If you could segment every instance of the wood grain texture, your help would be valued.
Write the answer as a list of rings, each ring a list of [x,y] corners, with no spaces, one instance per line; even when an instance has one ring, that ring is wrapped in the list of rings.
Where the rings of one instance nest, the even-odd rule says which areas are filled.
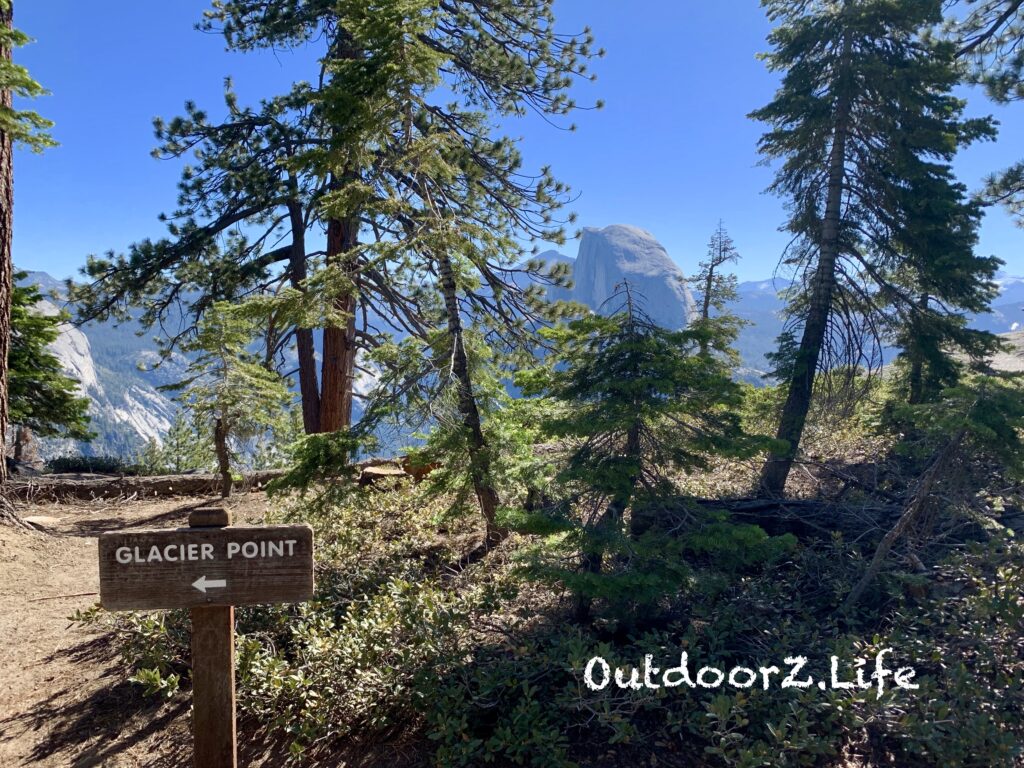
[[[234,649],[234,609],[230,607],[200,607],[191,609],[192,629],[192,675],[194,768],[237,768],[237,740],[235,706]]]
[[[99,562],[101,603],[107,610],[141,610],[299,602],[311,599],[314,590],[312,529],[307,525],[231,526],[220,528],[191,528],[108,532],[99,536]]]

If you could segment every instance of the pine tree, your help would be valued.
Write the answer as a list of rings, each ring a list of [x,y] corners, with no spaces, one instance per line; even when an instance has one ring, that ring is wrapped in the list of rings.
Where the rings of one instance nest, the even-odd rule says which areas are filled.
[[[6,445],[7,428],[10,421],[8,398],[9,378],[7,361],[10,351],[13,280],[12,242],[13,232],[13,149],[20,144],[38,152],[54,143],[47,131],[51,124],[34,112],[14,109],[12,97],[33,98],[45,93],[44,89],[32,78],[24,67],[13,63],[13,50],[29,42],[29,38],[13,26],[13,0],[0,0],[0,445]],[[0,520],[18,521],[2,492],[7,479],[6,463],[0,460]]]
[[[728,329],[700,325],[675,332],[658,327],[643,311],[640,297],[626,283],[610,298],[611,316],[592,315],[543,332],[557,343],[557,366],[520,379],[530,393],[543,393],[565,405],[560,414],[548,420],[544,427],[553,436],[577,445],[557,480],[572,490],[570,505],[580,509],[581,521],[569,521],[562,510],[552,510],[571,535],[563,544],[578,548],[582,565],[578,574],[560,572],[556,575],[576,593],[576,619],[588,619],[595,596],[642,602],[679,588],[683,567],[677,547],[664,539],[664,532],[680,523],[661,502],[673,492],[668,476],[671,471],[706,469],[710,458],[717,455],[749,456],[764,445],[742,431],[738,413],[743,398],[724,355],[709,355],[700,350],[726,351],[734,336]],[[636,564],[615,574],[602,573],[603,566],[621,557]]]
[[[958,55],[971,66],[973,80],[984,86],[990,98],[997,103],[1004,104],[1024,100],[1024,2],[1020,0],[960,0],[959,4],[965,10],[962,19],[950,25],[951,36],[958,44]],[[1020,224],[1024,226],[1024,160],[987,178],[984,194],[987,203],[1004,205]]]
[[[49,132],[53,123],[30,110],[18,110],[13,108],[13,97],[32,99],[49,93],[35,80],[25,68],[12,62],[13,51],[31,42],[31,38],[13,26],[13,0],[0,0],[0,48],[3,52],[0,62],[0,91],[3,95],[0,105],[0,134],[14,145],[21,145],[37,152],[56,145]]]
[[[182,213],[169,241],[140,245],[128,257],[97,260],[88,268],[94,283],[87,305],[101,316],[138,291],[161,313],[183,285],[204,292],[198,311],[219,297],[206,282],[212,276],[234,293],[264,291],[274,277],[285,274],[295,289],[310,285],[302,313],[294,300],[282,322],[304,327],[295,314],[317,315],[325,331],[318,406],[312,397],[314,373],[305,374],[304,406],[319,408],[319,429],[330,431],[348,425],[358,350],[373,350],[392,328],[424,335],[427,327],[418,301],[410,295],[437,264],[422,264],[422,252],[396,247],[415,236],[415,223],[407,207],[423,205],[419,192],[427,150],[444,150],[457,174],[431,176],[445,200],[462,195],[465,180],[490,190],[488,205],[512,219],[522,238],[549,234],[551,203],[565,192],[545,171],[535,179],[523,174],[512,141],[489,137],[489,125],[497,118],[537,111],[550,116],[564,115],[575,106],[566,93],[591,56],[589,35],[566,37],[555,32],[551,0],[458,2],[438,6],[421,0],[390,0],[370,6],[356,0],[338,3],[268,4],[251,0],[216,2],[203,27],[222,31],[230,49],[244,51],[321,46],[320,71],[287,94],[267,101],[255,112],[233,107],[224,126],[208,126],[200,110],[164,127],[165,151],[172,155],[198,148],[197,165],[184,178]],[[496,270],[494,260],[483,278],[492,296],[500,286],[509,306],[522,305],[521,290],[506,265]],[[326,229],[326,251],[318,263],[298,244],[301,227]],[[221,223],[260,226],[258,236],[244,242],[223,237]],[[290,233],[291,251],[262,251],[273,236],[275,222]],[[294,268],[301,263],[319,265],[305,277]],[[249,194],[253,184],[274,190]],[[307,355],[300,350],[300,380]]]
[[[958,45],[957,55],[968,60],[973,66],[973,76],[976,82],[984,86],[994,101],[1005,102],[1024,98],[1024,50],[1020,44],[1024,36],[1024,2],[1020,0],[960,0],[959,4],[966,10],[961,19],[951,22],[950,30]]]
[[[78,382],[64,374],[60,360],[47,348],[58,337],[59,325],[67,319],[63,314],[47,315],[36,308],[43,297],[35,286],[19,286],[15,284],[12,298],[11,333],[8,367],[10,376],[8,393],[10,424],[29,430],[39,437],[64,437],[80,440],[89,440],[94,436],[88,429],[88,398],[80,396]],[[24,279],[25,273],[19,273],[14,280]]]
[[[213,305],[205,315],[195,336],[183,349],[196,354],[181,381],[163,388],[178,392],[177,398],[184,408],[191,413],[196,430],[212,437],[213,447],[222,481],[222,497],[230,496],[232,486],[232,444],[249,439],[268,431],[287,409],[291,396],[281,378],[264,366],[258,356],[248,350],[255,334],[255,322],[241,307],[221,303]]]
[[[307,251],[307,234],[319,224],[316,179],[289,166],[296,156],[316,135],[316,124],[291,110],[287,99],[265,100],[257,111],[241,107],[229,80],[225,90],[226,120],[215,124],[195,104],[187,103],[185,116],[154,122],[159,145],[153,155],[164,160],[194,156],[179,182],[179,208],[167,216],[168,236],[156,242],[146,240],[132,245],[126,255],[90,256],[85,271],[91,281],[69,286],[80,320],[126,318],[129,306],[144,308],[138,319],[144,327],[167,328],[168,311],[186,310],[175,336],[161,342],[164,355],[193,336],[205,311],[214,303],[277,292],[283,284],[303,293],[315,254]],[[305,431],[320,432],[319,408],[320,400],[312,328],[284,325],[270,312],[266,324],[277,332],[266,352],[274,360],[294,339]]]
[[[550,0],[459,2],[437,7],[421,0],[392,0],[369,7],[358,1],[284,8],[243,0],[216,4],[207,26],[222,29],[230,47],[240,50],[299,46],[314,38],[326,46],[316,87],[303,84],[273,104],[285,105],[281,118],[301,127],[284,167],[302,179],[298,189],[309,190],[313,205],[308,219],[325,227],[328,245],[319,269],[305,280],[306,293],[289,288],[265,304],[283,324],[307,328],[310,314],[322,319],[324,347],[320,397],[320,430],[329,431],[348,424],[358,348],[373,353],[379,362],[410,364],[398,371],[380,371],[380,378],[394,387],[377,387],[378,401],[366,403],[372,416],[415,390],[424,404],[451,390],[461,422],[475,489],[493,541],[497,496],[489,477],[490,450],[481,426],[481,405],[465,350],[465,325],[480,325],[502,354],[529,347],[541,312],[540,289],[532,283],[562,279],[532,261],[523,265],[522,240],[565,238],[555,214],[568,192],[545,167],[537,176],[525,175],[515,142],[491,132],[496,119],[535,111],[556,118],[576,107],[566,92],[591,55],[589,34],[566,37],[555,32]],[[138,257],[94,268],[102,283],[97,307],[109,304],[106,277],[121,270],[120,285],[160,285],[136,267],[160,263],[160,244]],[[420,355],[392,355],[387,337],[394,328],[411,335],[420,347]],[[182,137],[194,135],[201,116],[171,127]],[[256,204],[254,217],[273,218],[264,204]],[[209,164],[211,177],[221,178],[220,162]],[[204,144],[199,160],[219,156]],[[227,264],[250,264],[257,251]],[[210,258],[215,261],[229,249],[222,243]]]
[[[164,465],[171,474],[179,474],[193,470],[208,470],[212,457],[208,445],[204,443],[203,436],[196,431],[194,424],[191,424],[184,413],[178,412],[174,417],[169,428],[162,441],[161,450],[161,457]]]
[[[779,24],[769,37],[774,49],[765,57],[771,69],[784,72],[782,85],[772,103],[750,115],[770,125],[759,146],[765,159],[783,161],[771,190],[788,198],[791,215],[786,227],[795,237],[784,261],[796,271],[798,284],[776,362],[787,392],[777,435],[789,448],[770,454],[760,481],[764,492],[780,495],[797,452],[819,370],[841,369],[850,375],[862,364],[877,365],[881,340],[899,330],[891,321],[895,316],[902,328],[926,322],[945,333],[952,327],[934,320],[986,301],[995,261],[975,257],[972,250],[979,215],[951,174],[950,163],[958,147],[992,131],[988,120],[962,121],[963,103],[949,93],[957,82],[953,46],[925,33],[941,20],[941,0],[809,2],[765,0],[770,18]],[[937,255],[924,248],[948,240]],[[957,286],[941,275],[957,274]]]
[[[179,410],[174,416],[168,429],[161,441],[151,438],[137,456],[135,462],[149,475],[172,474],[180,474],[190,471],[208,469],[214,457],[210,449],[208,436],[197,431],[194,421],[186,416],[185,410]]]
[[[700,297],[700,307],[698,315],[692,322],[708,324],[713,321],[720,325],[728,325],[737,330],[741,321],[725,308],[738,298],[737,279],[734,274],[722,272],[724,267],[739,260],[740,256],[731,238],[720,221],[709,242],[706,258],[699,262],[697,273],[687,280]],[[703,344],[702,351],[707,352],[707,345]]]

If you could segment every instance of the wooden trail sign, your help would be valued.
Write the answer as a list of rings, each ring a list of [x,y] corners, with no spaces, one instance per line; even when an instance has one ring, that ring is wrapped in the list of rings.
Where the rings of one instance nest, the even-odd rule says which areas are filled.
[[[140,610],[182,608],[212,605],[243,605],[300,602],[311,599],[313,591],[312,529],[306,525],[252,527],[244,526],[107,532],[99,537],[101,605],[109,610]]]
[[[137,610],[191,608],[194,768],[237,768],[234,668],[234,605],[301,602],[313,597],[313,536],[309,525],[231,526],[231,513],[220,509],[198,509],[189,516],[190,528],[108,532],[99,537],[100,602],[107,610]]]

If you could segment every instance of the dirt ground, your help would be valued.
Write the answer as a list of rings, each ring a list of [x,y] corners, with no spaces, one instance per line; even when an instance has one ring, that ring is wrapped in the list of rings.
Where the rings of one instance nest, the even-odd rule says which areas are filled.
[[[47,533],[31,533],[0,526],[0,648],[0,767],[23,766],[89,768],[97,765],[112,768],[182,766],[191,765],[188,700],[182,699],[166,706],[142,698],[136,686],[127,682],[107,634],[73,625],[67,618],[77,609],[86,609],[98,601],[97,535],[103,531],[127,528],[178,527],[186,524],[189,510],[205,501],[194,497],[140,501],[107,501],[21,505],[20,514],[55,518],[45,523]],[[263,494],[251,493],[231,500],[236,522],[261,523],[266,508]],[[253,754],[246,759],[243,747],[243,766],[265,762]]]

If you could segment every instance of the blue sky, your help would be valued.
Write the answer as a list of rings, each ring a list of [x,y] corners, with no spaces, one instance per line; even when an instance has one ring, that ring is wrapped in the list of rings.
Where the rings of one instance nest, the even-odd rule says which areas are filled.
[[[558,0],[560,27],[571,32],[589,24],[608,56],[594,63],[597,83],[580,85],[575,96],[582,105],[603,98],[606,109],[576,115],[577,132],[559,131],[532,117],[507,126],[512,135],[521,136],[527,166],[549,165],[579,195],[573,205],[582,227],[626,222],[652,231],[686,272],[693,270],[718,219],[723,219],[743,257],[737,269],[741,279],[759,279],[770,275],[788,238],[777,230],[785,217],[781,201],[763,192],[773,173],[759,164],[755,146],[762,129],[744,115],[771,99],[777,82],[757,59],[769,28],[757,0],[724,0],[716,4],[670,0]],[[227,54],[220,36],[196,32],[193,26],[209,3],[205,0],[105,0],[100,4],[71,0],[34,0],[16,5],[16,25],[38,40],[17,56],[52,93],[34,107],[57,123],[54,133],[61,146],[38,157],[21,151],[16,158],[15,261],[20,268],[39,269],[61,278],[75,275],[88,254],[123,249],[133,241],[163,234],[157,214],[173,209],[180,164],[152,159],[152,117],[180,114],[185,100],[192,99],[215,116],[221,114],[223,77],[231,76],[244,102],[285,90],[293,80],[312,78],[312,54]],[[1024,157],[1024,105],[994,107],[979,93],[972,93],[970,114],[994,113],[1002,125],[999,141],[969,148],[956,163],[961,179],[974,189],[986,174]],[[1002,257],[1011,273],[1024,274],[1024,235],[1002,211],[990,211],[983,226],[981,251]],[[575,256],[576,244],[572,241],[561,250]]]

